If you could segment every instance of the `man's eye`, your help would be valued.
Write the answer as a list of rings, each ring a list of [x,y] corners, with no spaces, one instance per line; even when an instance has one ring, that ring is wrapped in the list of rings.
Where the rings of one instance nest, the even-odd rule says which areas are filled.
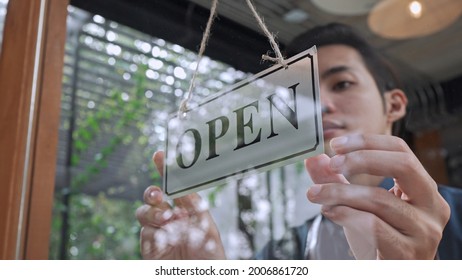
[[[339,82],[338,82],[333,86],[333,90],[336,91],[341,91],[346,89],[350,87],[353,83],[348,81],[341,81]]]

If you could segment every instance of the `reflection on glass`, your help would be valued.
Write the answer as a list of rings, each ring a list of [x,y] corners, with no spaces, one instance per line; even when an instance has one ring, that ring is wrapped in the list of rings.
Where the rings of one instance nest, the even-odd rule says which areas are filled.
[[[3,40],[3,35],[5,18],[7,13],[7,10],[8,0],[0,0],[0,53]]]
[[[67,24],[67,35],[64,72],[54,208],[50,252],[50,259],[139,259],[139,225],[135,218],[135,209],[140,206],[144,189],[151,184],[160,185],[161,181],[150,160],[153,152],[163,148],[165,137],[165,126],[169,113],[177,110],[180,100],[188,86],[198,55],[180,46],[167,42],[161,38],[155,38],[110,20],[70,6]],[[265,175],[229,184],[227,188],[219,187],[204,193],[213,209],[219,227],[227,228],[223,234],[224,244],[231,249],[227,253],[230,258],[251,257],[255,248],[261,248],[269,237],[282,233],[287,225],[284,216],[285,209],[294,207],[280,202],[285,198],[278,195],[273,204],[268,198],[271,193],[285,193],[280,180],[284,177],[280,170],[273,176]],[[194,102],[200,102],[203,98],[245,78],[246,74],[220,62],[204,57],[199,68]],[[282,225],[272,225],[268,220],[271,215],[281,215]],[[294,166],[286,171],[294,178],[303,173]],[[229,211],[229,203],[234,203],[236,211]],[[230,214],[234,217],[235,223],[229,223]],[[259,231],[265,239],[253,235]],[[231,202],[226,197],[236,197]],[[238,227],[238,220],[244,222]],[[278,205],[277,209],[271,205]]]

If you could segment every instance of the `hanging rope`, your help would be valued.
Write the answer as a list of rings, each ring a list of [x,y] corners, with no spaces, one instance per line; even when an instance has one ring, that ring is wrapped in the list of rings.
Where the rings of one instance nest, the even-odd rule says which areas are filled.
[[[218,0],[213,0],[209,17],[201,42],[195,69],[191,80],[189,89],[185,97],[182,101],[180,105],[178,114],[181,119],[185,114],[188,109],[188,104],[192,98],[193,92],[195,86],[195,82],[199,67],[201,61],[207,44],[210,37],[211,27],[214,20],[216,16],[216,11],[218,3]]]
[[[259,15],[251,1],[252,0],[246,0],[247,4],[252,12],[260,27],[269,40],[270,43],[276,55],[276,57],[272,57],[266,54],[262,54],[262,59],[278,63],[284,67],[287,70],[288,66],[285,62],[284,58],[279,48],[279,46],[275,39],[275,36],[268,29],[263,20]]]
[[[192,98],[195,86],[195,82],[199,67],[201,61],[207,44],[210,37],[211,27],[215,18],[217,13],[216,11],[218,4],[218,0],[213,0],[208,21],[202,39],[199,51],[195,69],[190,84],[189,89],[184,98],[180,104],[178,114],[180,118],[184,117],[188,108],[188,104]],[[250,0],[246,0],[247,4],[249,7],[254,17],[257,21],[260,27],[269,40],[272,48],[276,55],[276,57],[272,57],[266,54],[262,54],[262,59],[270,61],[277,63],[281,65],[287,70],[288,66],[282,54],[276,41],[275,37],[268,29],[263,20],[259,15],[254,6]]]

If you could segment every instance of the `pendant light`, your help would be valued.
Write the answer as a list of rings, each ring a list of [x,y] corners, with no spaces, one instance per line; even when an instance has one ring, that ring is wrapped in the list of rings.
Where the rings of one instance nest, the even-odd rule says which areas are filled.
[[[373,32],[383,37],[390,39],[402,39],[419,37],[429,35],[442,30],[454,23],[458,19],[462,13],[462,0],[383,0],[375,5],[372,9],[368,17],[368,25]]]

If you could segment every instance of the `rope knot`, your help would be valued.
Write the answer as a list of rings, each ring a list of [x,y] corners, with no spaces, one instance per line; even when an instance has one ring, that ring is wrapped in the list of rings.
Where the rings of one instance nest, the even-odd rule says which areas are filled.
[[[190,83],[190,87],[185,97],[182,101],[179,108],[178,114],[180,118],[184,118],[188,109],[188,102],[191,100],[195,85],[195,81],[198,71],[201,60],[210,36],[212,24],[217,13],[216,10],[217,10],[218,0],[213,0],[211,7],[210,13],[206,28],[204,32],[199,51],[198,55],[197,62],[193,76]],[[257,21],[260,27],[263,31],[269,40],[276,57],[273,57],[267,54],[262,54],[262,59],[265,60],[280,64],[286,69],[288,69],[288,65],[285,60],[279,48],[279,46],[275,39],[275,35],[270,32],[266,26],[262,18],[260,17],[251,1],[252,0],[246,0],[249,7],[253,15]]]
[[[184,119],[189,108],[188,105],[189,100],[187,99],[185,99],[181,101],[178,112],[178,116],[180,119]]]
[[[279,64],[285,68],[283,69],[288,69],[288,65],[285,61],[285,60],[282,56],[280,57],[273,57],[269,55],[265,54],[263,54],[261,58],[265,61],[270,61],[274,63]]]

